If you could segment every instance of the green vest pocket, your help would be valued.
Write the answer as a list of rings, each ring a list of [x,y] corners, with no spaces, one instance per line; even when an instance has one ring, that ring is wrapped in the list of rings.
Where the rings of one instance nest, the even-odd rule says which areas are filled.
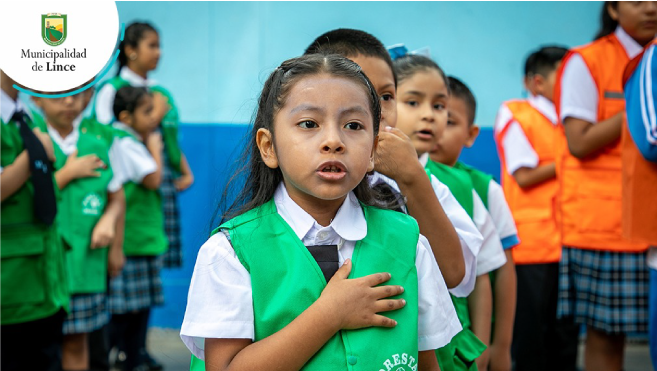
[[[0,252],[1,264],[1,284],[0,297],[3,307],[43,302],[46,298],[46,277],[44,257],[47,236],[43,232],[39,233],[32,228],[28,230],[20,228],[22,230],[2,231]]]

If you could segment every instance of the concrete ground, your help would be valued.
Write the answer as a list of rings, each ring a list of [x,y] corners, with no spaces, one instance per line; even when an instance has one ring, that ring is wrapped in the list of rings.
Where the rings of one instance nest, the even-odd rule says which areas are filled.
[[[178,330],[170,329],[153,328],[149,330],[148,339],[148,348],[152,356],[164,365],[166,371],[182,371],[189,370],[190,353],[180,339]],[[628,345],[626,352],[626,358],[624,371],[651,371],[652,368],[647,344],[637,343],[632,343]],[[580,347],[579,367],[583,369],[583,343]]]

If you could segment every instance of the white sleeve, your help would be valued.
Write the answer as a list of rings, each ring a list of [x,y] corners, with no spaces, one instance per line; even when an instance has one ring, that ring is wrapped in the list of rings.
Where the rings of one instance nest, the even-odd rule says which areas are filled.
[[[503,266],[506,262],[506,257],[493,221],[481,200],[473,189],[474,205],[473,217],[475,223],[483,236],[484,240],[482,247],[477,256],[477,276],[488,273]]]
[[[474,288],[476,277],[477,256],[482,245],[483,237],[475,224],[463,208],[454,197],[448,187],[439,181],[435,176],[431,175],[431,183],[435,193],[445,212],[458,234],[464,259],[465,267],[465,274],[463,280],[455,287],[449,290],[452,295],[459,297],[466,297],[471,293]]]
[[[456,334],[463,329],[459,321],[444,280],[433,255],[428,240],[421,234],[417,245],[416,260],[416,266],[418,277],[418,350],[421,351],[437,349],[447,345]]]
[[[525,133],[520,124],[515,121],[508,124],[510,125],[503,137],[501,145],[504,151],[504,156],[506,168],[509,175],[513,175],[514,172],[523,167],[534,168],[538,165],[539,159],[537,154],[527,138]]]
[[[123,183],[130,181],[140,183],[146,175],[150,174],[157,171],[157,164],[147,149],[144,144],[130,137],[126,137],[115,139],[109,151],[110,159],[116,177]]]
[[[105,84],[96,95],[95,105],[95,109],[96,117],[97,121],[102,124],[111,124],[114,120],[113,105],[116,92],[114,87],[110,84]]]
[[[507,202],[502,188],[498,183],[491,179],[488,189],[488,210],[493,220],[501,242],[504,249],[508,249],[517,245],[520,243],[517,230],[513,216]]]
[[[560,118],[562,121],[569,117],[585,120],[594,124],[597,122],[598,99],[598,91],[594,80],[582,57],[578,54],[574,54],[566,63],[561,79]]]
[[[239,261],[232,247],[223,233],[218,233],[209,238],[199,251],[189,289],[187,305],[180,333],[182,341],[193,354],[200,359],[204,359],[204,344],[206,338],[231,338],[254,339],[254,319],[250,276],[248,272]]]

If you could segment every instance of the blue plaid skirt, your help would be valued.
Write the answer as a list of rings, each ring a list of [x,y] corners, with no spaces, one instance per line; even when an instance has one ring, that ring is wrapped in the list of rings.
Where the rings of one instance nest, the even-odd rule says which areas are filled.
[[[573,317],[576,323],[580,323],[610,334],[646,333],[648,329],[648,309],[649,275],[645,253],[624,253],[573,248],[564,246],[560,266],[558,312],[558,318]]]
[[[137,257],[127,257],[125,265],[120,275],[110,280],[109,295],[109,306],[111,314],[124,314],[129,312],[141,310],[164,304],[164,299],[162,285],[160,274],[162,262],[161,261],[161,256],[141,256]]]
[[[110,316],[107,304],[107,295],[104,293],[93,293],[89,294],[80,294],[72,295],[70,301],[70,309],[63,325],[63,333],[66,335],[70,334],[89,333],[100,328],[109,322]]]
[[[163,255],[163,268],[177,268],[182,267],[182,250],[181,237],[180,216],[176,190],[173,181],[176,175],[169,165],[166,156],[166,151],[163,151],[164,158],[163,175],[160,191],[162,198],[162,204],[164,215],[165,231],[168,241],[168,249]]]

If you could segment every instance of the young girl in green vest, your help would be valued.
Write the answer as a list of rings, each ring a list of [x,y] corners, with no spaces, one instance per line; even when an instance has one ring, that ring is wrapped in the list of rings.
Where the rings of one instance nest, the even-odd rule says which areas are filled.
[[[440,138],[448,122],[447,104],[450,98],[450,92],[444,72],[434,61],[424,56],[407,54],[396,58],[393,63],[398,80],[397,127],[409,137],[428,173],[433,175],[449,187],[456,198],[473,220],[484,236],[484,243],[477,257],[477,279],[473,293],[468,298],[451,296],[464,329],[449,345],[440,349],[436,353],[442,370],[474,370],[480,362],[490,336],[491,300],[491,289],[488,272],[504,264],[505,259],[492,220],[474,191],[472,181],[466,173],[428,160],[428,153],[435,147],[436,139]]]
[[[451,76],[447,79],[451,91],[448,124],[443,134],[437,141],[437,147],[431,154],[431,159],[456,171],[462,171],[471,181],[475,196],[479,198],[490,214],[494,223],[495,235],[504,249],[503,254],[506,258],[506,262],[492,271],[491,276],[493,307],[493,320],[490,335],[487,339],[490,343],[489,349],[484,355],[483,364],[487,364],[490,371],[509,371],[511,367],[511,346],[515,314],[516,292],[516,278],[515,267],[510,250],[519,243],[515,223],[500,185],[491,176],[462,163],[458,159],[463,148],[473,146],[480,129],[475,123],[476,101],[470,89],[461,81]]]
[[[205,360],[208,370],[259,370],[266,369],[343,370],[352,369],[375,370],[438,370],[433,350],[446,344],[459,329],[446,287],[426,239],[419,234],[417,223],[406,215],[382,208],[381,203],[368,185],[367,172],[372,170],[380,116],[379,99],[370,82],[355,63],[341,56],[315,54],[286,61],[270,75],[260,96],[258,110],[245,152],[245,182],[242,191],[224,216],[225,221],[200,249],[189,292],[187,309],[181,331],[182,339],[195,356]]]
[[[60,191],[57,221],[60,234],[65,245],[70,249],[66,255],[66,262],[69,289],[72,294],[69,313],[64,323],[64,338],[62,360],[63,370],[85,370],[89,368],[89,350],[87,344],[87,334],[104,326],[109,320],[109,312],[106,305],[107,275],[108,258],[116,257],[116,254],[108,254],[108,247],[114,239],[117,222],[125,207],[125,203],[121,180],[116,177],[110,164],[109,155],[114,137],[114,130],[91,119],[83,119],[81,113],[84,108],[84,93],[60,98],[33,98],[36,104],[42,111],[47,129],[53,141],[56,158],[55,165],[55,178]]]
[[[113,127],[121,132],[117,138],[118,166],[122,171],[126,201],[126,210],[123,249],[126,256],[126,264],[121,273],[110,282],[110,304],[114,341],[126,353],[125,370],[132,370],[146,363],[145,345],[149,314],[152,307],[163,303],[162,284],[160,276],[161,264],[161,255],[167,251],[167,241],[164,229],[164,218],[161,206],[161,196],[158,191],[162,178],[162,140],[160,134],[155,131],[158,123],[152,118],[153,98],[148,89],[126,86],[118,89],[114,103],[114,111],[119,120]]]
[[[154,106],[152,113],[161,131],[164,144],[164,164],[161,191],[166,222],[166,230],[169,243],[169,249],[163,257],[163,263],[165,268],[178,268],[182,266],[182,250],[180,232],[179,210],[177,198],[177,193],[186,189],[193,184],[193,174],[179,145],[178,136],[179,113],[176,105],[170,92],[153,80],[149,76],[158,66],[160,58],[160,36],[155,28],[151,24],[142,22],[135,22],[126,27],[124,38],[119,47],[119,65],[118,74],[100,87],[94,104],[94,113],[100,123],[110,124],[118,119],[113,112],[113,103],[117,90],[123,86],[148,87],[153,92]]]

